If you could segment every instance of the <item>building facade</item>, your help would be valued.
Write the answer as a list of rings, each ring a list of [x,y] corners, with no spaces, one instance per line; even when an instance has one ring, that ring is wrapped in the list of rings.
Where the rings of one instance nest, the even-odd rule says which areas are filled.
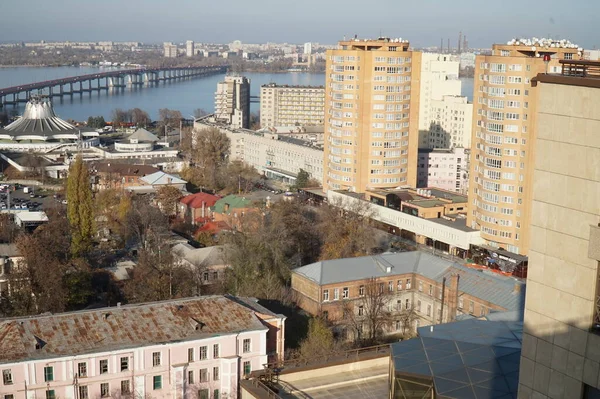
[[[440,100],[434,99],[430,101],[430,109],[428,125],[428,131],[421,135],[424,138],[419,148],[454,148],[459,147],[469,149],[471,145],[473,104],[468,102],[466,97],[450,95],[444,95]]]
[[[187,41],[186,42],[186,56],[189,57],[193,57],[195,54],[195,45],[194,41],[190,40],[189,40]]]
[[[250,80],[242,76],[226,76],[224,81],[218,83],[215,95],[215,117],[217,121],[231,125],[234,128],[249,128],[250,122]]]
[[[600,141],[600,63],[587,64],[574,62],[575,71],[566,63],[564,75],[540,74],[534,81],[533,93],[536,103],[535,153],[530,223],[529,270],[525,308],[523,344],[519,385],[519,398],[592,398],[600,396],[600,341],[599,270],[600,262]]]
[[[452,149],[436,149],[432,150],[426,149],[419,149],[418,168],[418,178],[417,187],[421,188],[428,187],[435,187],[464,194],[467,194],[468,188],[469,157],[470,151],[463,148],[454,148]]]
[[[5,320],[0,323],[3,338],[0,342],[0,367],[3,377],[0,389],[1,397],[17,399],[46,398],[84,399],[102,397],[110,397],[197,398],[237,397],[237,387],[240,377],[262,367],[272,352],[276,359],[283,348],[284,316],[273,314],[251,299],[219,296],[207,296],[195,298],[124,306],[27,318]]]
[[[384,333],[409,333],[422,326],[453,321],[459,316],[468,315],[476,317],[484,316],[492,310],[516,310],[521,306],[524,293],[524,284],[507,277],[486,273],[447,261],[426,253],[416,251],[402,253],[323,261],[298,268],[293,270],[291,284],[299,299],[299,306],[312,315],[322,315],[342,329],[354,334],[351,338],[357,338],[356,333],[366,334],[367,317],[375,317],[369,312],[375,300],[382,305],[389,321]],[[495,293],[487,296],[486,291]]]
[[[421,72],[419,88],[420,92],[419,115],[419,131],[425,134],[429,129],[432,118],[431,115],[432,100],[442,100],[444,95],[461,96],[461,82],[458,78],[459,72],[459,61],[453,60],[450,54],[422,53]],[[428,142],[422,138],[419,146],[423,148],[428,148]]]
[[[493,45],[492,55],[481,55],[477,57],[475,74],[474,101],[469,191],[470,209],[467,222],[470,227],[481,230],[481,235],[490,247],[503,248],[516,254],[527,255],[530,237],[528,223],[530,216],[530,195],[533,182],[531,178],[533,154],[535,102],[531,92],[531,78],[546,70],[544,56],[550,57],[548,64],[549,71],[559,67],[559,61],[579,58],[577,47],[559,42],[546,41],[542,43],[527,45],[511,41],[508,45]]]
[[[194,129],[202,129],[213,126],[218,128],[230,138],[230,160],[241,160],[256,168],[258,172],[270,178],[280,179],[289,183],[294,183],[297,175],[301,169],[309,173],[312,178],[320,182],[323,176],[323,151],[320,146],[315,145],[312,141],[299,139],[266,132],[259,132],[243,129],[235,129],[201,120],[194,123]]]
[[[261,86],[260,101],[260,120],[261,128],[269,128],[290,126],[323,125],[324,119],[325,88],[322,86],[317,87],[309,86],[280,86],[273,83]]]
[[[164,51],[164,57],[169,58],[174,58],[178,56],[178,50],[177,45],[175,45],[169,42],[165,43],[164,43],[163,47]]]
[[[375,40],[356,39],[339,42],[338,49],[327,51],[326,70],[325,127],[325,140],[323,190],[349,190],[355,192],[363,192],[368,189],[416,185],[416,165],[418,142],[419,82],[421,70],[421,53],[410,51],[408,42],[401,39],[380,38]]]

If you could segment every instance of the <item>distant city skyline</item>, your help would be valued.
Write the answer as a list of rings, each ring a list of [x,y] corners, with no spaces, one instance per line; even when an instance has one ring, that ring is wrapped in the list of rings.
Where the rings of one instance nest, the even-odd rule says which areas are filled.
[[[576,0],[567,7],[557,0],[504,0],[501,5],[471,0],[425,0],[417,3],[404,0],[379,0],[367,3],[357,0],[330,0],[326,2],[315,0],[297,2],[230,0],[205,4],[205,1],[185,0],[160,1],[156,0],[105,0],[101,3],[77,0],[65,0],[58,2],[43,0],[30,0],[21,2],[0,2],[0,21],[3,41],[137,41],[147,43],[169,41],[181,43],[191,39],[198,42],[225,43],[240,40],[245,43],[285,42],[300,44],[308,41],[334,45],[345,36],[376,37],[380,35],[407,38],[414,47],[438,46],[443,37],[445,47],[449,38],[452,47],[457,47],[459,30],[466,34],[471,48],[489,48],[494,43],[503,43],[515,37],[541,37],[566,38],[588,49],[600,45],[600,40],[591,27],[595,26],[595,18],[600,12],[600,3],[587,0]]]

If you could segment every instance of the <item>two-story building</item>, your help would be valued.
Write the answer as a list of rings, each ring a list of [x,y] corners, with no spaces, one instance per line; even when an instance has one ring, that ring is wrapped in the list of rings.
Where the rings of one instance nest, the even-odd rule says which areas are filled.
[[[193,298],[113,307],[51,315],[0,320],[0,370],[2,377],[0,384],[0,397],[7,399],[57,398],[80,399],[113,397],[178,398],[208,398],[236,397],[240,377],[262,367],[270,359],[282,357],[284,344],[285,317],[268,311],[251,298],[240,298],[224,296],[205,296]]]
[[[186,222],[195,225],[204,223],[211,220],[211,211],[210,207],[214,206],[216,202],[221,198],[218,196],[203,192],[199,192],[194,194],[190,194],[180,199],[178,209],[178,216]]]
[[[95,191],[101,191],[107,189],[126,189],[130,187],[146,185],[141,179],[146,176],[157,172],[160,170],[150,165],[141,165],[124,163],[106,162],[96,162],[90,164],[89,169],[92,176],[92,189]]]
[[[291,284],[299,299],[299,306],[310,314],[323,316],[338,326],[340,330],[345,330],[345,323],[350,317],[360,322],[361,316],[366,316],[369,299],[368,284],[376,284],[382,300],[392,319],[385,332],[389,334],[415,329],[421,326],[444,323],[460,318],[485,316],[491,311],[518,310],[522,305],[526,286],[522,281],[491,272],[471,268],[419,251],[321,261],[292,270]],[[403,317],[408,312],[413,313],[410,318]],[[404,324],[410,320],[410,327]],[[349,309],[353,314],[347,315]]]

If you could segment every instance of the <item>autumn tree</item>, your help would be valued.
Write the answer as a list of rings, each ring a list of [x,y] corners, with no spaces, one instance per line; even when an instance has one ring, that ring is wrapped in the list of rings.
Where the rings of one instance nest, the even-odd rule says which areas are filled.
[[[71,230],[71,251],[74,257],[80,256],[88,252],[91,248],[93,231],[93,221],[94,217],[91,186],[89,172],[87,167],[83,162],[81,155],[78,155],[75,161],[70,168],[67,183],[67,214]]]
[[[181,191],[175,187],[166,185],[166,186],[160,187],[157,191],[156,199],[164,213],[170,216],[177,212],[177,205],[182,195]]]
[[[324,357],[340,351],[340,346],[335,340],[331,328],[328,326],[326,321],[318,317],[309,318],[308,332],[306,338],[300,342],[300,346],[297,351],[292,353],[292,358],[308,361]]]
[[[363,256],[368,254],[371,248],[375,246],[376,242],[370,226],[371,212],[368,204],[361,201],[346,203],[341,203],[341,201],[334,201],[327,205],[319,208],[319,230],[321,231],[323,244],[321,251],[321,259],[325,260],[352,257]]]
[[[142,110],[139,108],[134,108],[129,111],[131,115],[131,122],[135,124],[135,125],[139,127],[143,126],[144,127],[150,124],[151,120],[147,112]]]
[[[111,120],[114,128],[116,129],[122,125],[124,123],[128,122],[130,118],[129,113],[125,110],[119,108],[112,110],[111,116]]]
[[[365,341],[369,344],[374,344],[383,334],[385,330],[390,328],[394,321],[392,303],[394,296],[393,291],[388,290],[388,284],[376,278],[371,278],[359,287],[359,299],[353,300],[343,301],[341,306],[343,306],[344,321],[349,328],[353,331],[358,341]]]
[[[235,160],[221,167],[219,173],[219,183],[218,188],[224,190],[228,193],[234,193],[238,194],[251,192],[255,185],[260,179],[260,175],[254,167],[240,160]]]
[[[185,178],[197,186],[202,186],[214,189],[218,188],[218,177],[220,169],[226,165],[230,151],[230,139],[216,127],[208,127],[194,132],[194,143],[192,153],[192,161],[193,165],[185,174]]]

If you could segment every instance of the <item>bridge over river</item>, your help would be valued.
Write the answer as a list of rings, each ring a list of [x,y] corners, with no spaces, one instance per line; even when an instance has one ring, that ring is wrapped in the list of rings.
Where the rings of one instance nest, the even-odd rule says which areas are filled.
[[[77,93],[82,94],[87,92],[116,89],[138,86],[150,86],[171,80],[186,79],[224,73],[228,70],[226,66],[205,66],[203,67],[180,67],[158,68],[142,68],[110,71],[51,80],[0,89],[0,108],[9,105],[15,105],[22,102],[27,102],[32,94],[45,94],[52,97],[72,96]]]

